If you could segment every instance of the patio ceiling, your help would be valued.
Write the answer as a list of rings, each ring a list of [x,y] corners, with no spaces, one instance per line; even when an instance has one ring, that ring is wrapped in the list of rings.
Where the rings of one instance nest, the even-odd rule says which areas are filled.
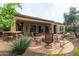
[[[37,20],[28,18],[18,17],[15,18],[19,21],[23,21],[23,22],[27,21],[25,22],[36,23],[40,23],[43,24],[41,23],[46,24],[52,24],[52,22],[45,21],[41,20]]]

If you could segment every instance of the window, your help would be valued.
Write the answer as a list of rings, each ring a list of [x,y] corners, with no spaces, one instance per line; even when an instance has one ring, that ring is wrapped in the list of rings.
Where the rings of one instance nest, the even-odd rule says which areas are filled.
[[[16,31],[21,31],[23,33],[21,34],[25,34],[23,32],[23,22],[17,22],[16,25]]]
[[[60,32],[63,32],[63,26],[60,26]]]
[[[16,30],[19,31],[23,31],[23,22],[20,22],[16,23]]]
[[[36,32],[36,26],[34,25],[32,25],[30,29],[30,32]]]

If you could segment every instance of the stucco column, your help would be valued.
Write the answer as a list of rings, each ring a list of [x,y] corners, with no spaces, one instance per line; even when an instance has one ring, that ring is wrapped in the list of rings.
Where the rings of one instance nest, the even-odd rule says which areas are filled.
[[[54,23],[52,23],[52,31],[50,32],[54,33]]]
[[[60,24],[57,24],[57,29],[56,27],[57,33],[60,33]]]
[[[40,32],[38,31],[39,29],[37,24],[36,27],[36,33]]]
[[[16,30],[16,21],[11,27],[10,31],[15,32]]]
[[[30,33],[30,29],[31,25],[29,23],[28,25],[28,35]]]
[[[26,35],[26,23],[24,21],[23,26],[23,31],[25,37]]]
[[[43,32],[44,34],[45,32],[45,26],[44,25],[42,26]]]
[[[50,25],[49,28],[49,33],[52,33],[52,25]]]

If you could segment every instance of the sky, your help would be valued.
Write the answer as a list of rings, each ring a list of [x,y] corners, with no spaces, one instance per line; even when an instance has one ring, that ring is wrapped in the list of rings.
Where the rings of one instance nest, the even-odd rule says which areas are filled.
[[[63,14],[67,12],[68,12],[70,7],[77,7],[75,8],[79,9],[79,3],[25,3],[27,4],[23,4],[23,8],[24,9],[20,10],[17,11],[23,14],[32,16],[46,19],[47,20],[51,20],[62,23],[64,22],[64,19]]]
[[[63,14],[67,12],[68,12],[70,7],[76,7],[79,11],[79,3],[23,3],[22,5],[22,9],[17,9],[17,10],[19,13],[31,16],[41,18],[48,20],[50,20],[62,23],[64,22],[64,19]],[[1,3],[0,5],[2,5]]]

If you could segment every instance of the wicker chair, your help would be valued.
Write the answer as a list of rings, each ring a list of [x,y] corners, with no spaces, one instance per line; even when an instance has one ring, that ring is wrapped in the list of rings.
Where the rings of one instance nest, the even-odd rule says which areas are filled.
[[[0,37],[2,37],[3,33],[1,31],[0,33]]]
[[[60,47],[64,47],[64,42],[65,34],[62,34],[59,40],[60,40]]]
[[[3,38],[3,34],[4,33],[0,32],[0,39]]]
[[[45,38],[44,38],[41,40],[47,44],[46,46],[49,46],[53,41],[53,34],[51,33],[47,34],[45,34]]]

